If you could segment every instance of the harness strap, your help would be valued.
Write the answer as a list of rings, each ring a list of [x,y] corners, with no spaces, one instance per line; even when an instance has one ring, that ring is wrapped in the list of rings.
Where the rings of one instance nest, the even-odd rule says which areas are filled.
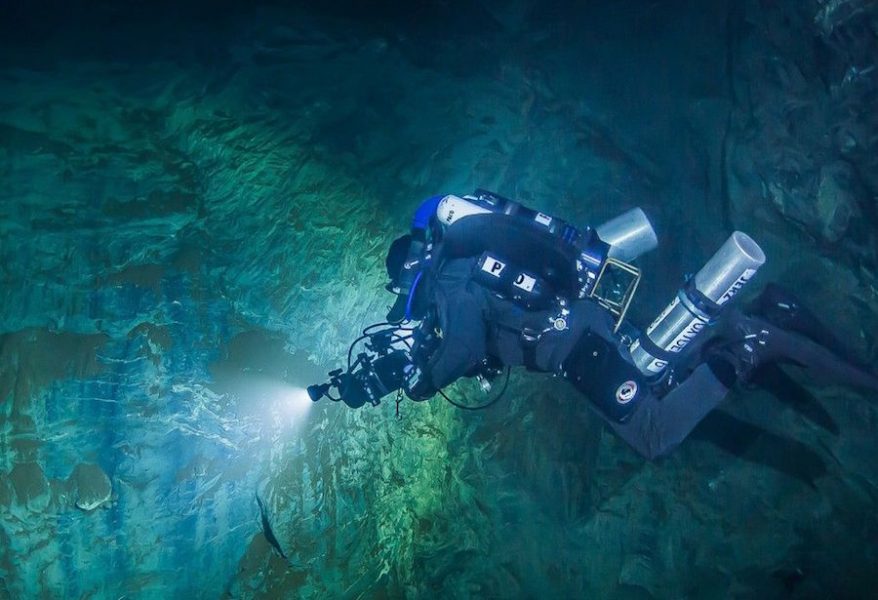
[[[723,307],[706,296],[695,287],[695,282],[694,277],[690,277],[683,288],[678,295],[680,300],[689,311],[703,320],[707,322],[711,322],[717,318],[721,312]]]
[[[674,363],[681,358],[681,353],[670,352],[660,347],[651,340],[647,334],[645,334],[639,337],[638,341],[641,347],[648,353],[654,357],[669,363]]]
[[[529,370],[536,371],[538,370],[536,353],[537,347],[542,336],[545,331],[539,331],[526,326],[520,329],[520,337],[524,366]]]

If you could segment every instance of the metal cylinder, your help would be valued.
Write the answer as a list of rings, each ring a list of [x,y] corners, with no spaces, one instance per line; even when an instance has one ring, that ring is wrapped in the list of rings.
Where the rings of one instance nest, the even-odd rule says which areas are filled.
[[[645,376],[659,377],[666,369],[671,354],[681,353],[704,329],[710,321],[709,307],[704,307],[704,299],[713,304],[717,310],[734,297],[753,276],[766,259],[764,253],[755,241],[744,233],[735,231],[694,277],[693,288],[704,297],[700,298],[685,286],[652,323],[641,337],[630,346],[630,353],[634,364]],[[648,344],[643,337],[648,337]]]
[[[595,231],[601,240],[610,246],[608,256],[626,262],[630,262],[645,253],[657,247],[658,243],[656,234],[644,211],[639,208],[634,208],[597,227]]]
[[[723,245],[695,276],[694,282],[697,289],[708,298],[717,304],[722,305],[732,298],[755,273],[766,260],[765,254],[756,242],[746,234],[736,230]]]
[[[466,199],[453,195],[446,195],[439,203],[437,209],[437,217],[440,223],[447,226],[464,217],[477,214],[486,214],[498,211],[473,199]]]

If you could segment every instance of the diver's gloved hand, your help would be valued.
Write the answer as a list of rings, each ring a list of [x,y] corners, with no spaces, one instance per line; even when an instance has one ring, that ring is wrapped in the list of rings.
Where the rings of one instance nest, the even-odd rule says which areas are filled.
[[[406,367],[404,371],[404,379],[403,388],[406,396],[415,401],[423,401],[429,399],[436,393],[436,389],[433,387],[429,377],[419,366],[413,364]]]

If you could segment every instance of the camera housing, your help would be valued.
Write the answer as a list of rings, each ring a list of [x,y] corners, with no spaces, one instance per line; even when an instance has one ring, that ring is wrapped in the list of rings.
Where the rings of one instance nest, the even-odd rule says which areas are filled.
[[[403,385],[405,368],[411,363],[408,353],[402,350],[393,350],[390,346],[380,343],[370,347],[373,353],[361,352],[347,373],[339,369],[329,372],[329,379],[327,383],[311,385],[307,389],[310,399],[315,402],[326,396],[334,401],[341,401],[352,408],[358,408],[366,404],[378,405],[383,397],[400,389]],[[334,387],[338,392],[338,397],[333,397],[329,392]]]

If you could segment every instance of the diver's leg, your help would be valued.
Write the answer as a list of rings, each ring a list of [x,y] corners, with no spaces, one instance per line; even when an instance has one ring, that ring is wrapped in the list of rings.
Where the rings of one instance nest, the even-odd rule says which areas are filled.
[[[745,315],[738,311],[729,311],[721,342],[714,348],[723,348],[716,352],[735,364],[738,378],[746,380],[759,365],[771,362],[791,363],[804,368],[821,384],[836,384],[878,391],[878,377],[864,369],[857,366],[802,334],[786,330],[758,317]]]
[[[702,364],[696,368],[688,378],[662,398],[651,395],[645,397],[630,419],[623,423],[607,420],[612,429],[639,453],[650,460],[666,454],[680,444],[703,418],[723,401],[729,389],[713,371],[709,364]]]
[[[778,362],[791,362],[805,368],[814,375],[818,383],[843,385],[878,391],[878,377],[851,364],[827,349],[800,335],[790,332],[776,329],[767,335],[774,339],[769,342],[780,355]]]
[[[824,325],[815,313],[804,306],[794,293],[776,283],[768,283],[758,297],[748,304],[744,312],[763,319],[783,329],[800,333],[844,360],[856,366],[862,367],[863,363],[855,358],[854,354],[848,346],[841,341],[831,329]]]

